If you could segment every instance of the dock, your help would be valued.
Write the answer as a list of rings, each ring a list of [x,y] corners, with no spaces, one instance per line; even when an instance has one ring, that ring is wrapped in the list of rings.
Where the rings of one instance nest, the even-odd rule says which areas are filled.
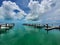
[[[43,28],[44,26],[45,25],[35,24],[22,24],[26,26],[31,26],[35,28]]]
[[[50,26],[47,24],[42,25],[40,24],[22,24],[26,26],[31,26],[35,28],[40,28],[38,29],[44,28],[47,32],[48,34],[48,31],[52,30],[57,29],[60,31],[60,25],[58,26]]]

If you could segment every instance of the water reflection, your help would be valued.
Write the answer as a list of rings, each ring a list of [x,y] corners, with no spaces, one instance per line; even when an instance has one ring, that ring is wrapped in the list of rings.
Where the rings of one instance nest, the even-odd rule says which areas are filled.
[[[60,32],[56,31],[56,32],[54,35],[53,31],[51,31],[47,34],[45,30],[44,29],[32,28],[34,27],[20,25],[16,25],[15,27],[6,33],[0,35],[0,45],[60,45],[59,41],[60,42]],[[59,34],[57,34],[58,32]]]

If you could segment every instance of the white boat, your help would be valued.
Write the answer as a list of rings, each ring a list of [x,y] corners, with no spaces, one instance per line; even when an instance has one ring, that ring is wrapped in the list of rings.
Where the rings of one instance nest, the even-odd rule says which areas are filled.
[[[5,24],[0,24],[0,33],[1,33],[13,28],[15,24],[13,23],[7,23]]]

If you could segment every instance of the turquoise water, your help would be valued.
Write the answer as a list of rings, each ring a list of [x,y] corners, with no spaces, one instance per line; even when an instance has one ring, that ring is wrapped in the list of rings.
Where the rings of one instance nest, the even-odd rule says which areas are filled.
[[[0,45],[60,45],[60,32],[58,30],[54,30],[53,32],[53,30],[48,32],[48,35],[47,32],[43,29],[39,29],[27,26],[19,25],[20,24],[17,25],[12,29],[9,31],[7,31],[7,32],[0,35]]]

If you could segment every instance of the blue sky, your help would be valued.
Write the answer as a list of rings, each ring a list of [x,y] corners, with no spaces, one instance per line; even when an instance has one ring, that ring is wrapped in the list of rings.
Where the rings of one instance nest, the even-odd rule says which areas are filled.
[[[28,3],[31,1],[29,0],[7,0],[5,1],[9,1],[16,2],[17,5],[27,13],[29,13],[30,9],[29,10]],[[2,3],[4,0],[0,0],[0,5],[1,7]],[[32,1],[37,1],[41,2],[43,0],[34,0]]]
[[[58,5],[60,5],[60,1],[58,0],[0,0],[0,15],[1,13],[0,18],[3,20],[14,20],[12,19],[21,21],[22,20],[27,21],[31,21],[44,22],[58,22],[56,21],[60,22],[59,18],[60,20],[59,16],[60,18],[60,12],[59,14],[60,10],[60,6]]]
[[[16,2],[17,5],[19,5],[19,7],[25,11],[27,13],[29,13],[30,9],[29,10],[28,3],[31,1],[29,0],[11,0],[9,1]],[[37,0],[40,2],[41,2],[41,0]]]
[[[27,13],[28,13],[30,9],[27,7],[27,6],[29,2],[29,0],[6,0],[9,1],[16,2],[17,5]],[[5,0],[0,0],[0,6],[3,4],[1,3]]]

